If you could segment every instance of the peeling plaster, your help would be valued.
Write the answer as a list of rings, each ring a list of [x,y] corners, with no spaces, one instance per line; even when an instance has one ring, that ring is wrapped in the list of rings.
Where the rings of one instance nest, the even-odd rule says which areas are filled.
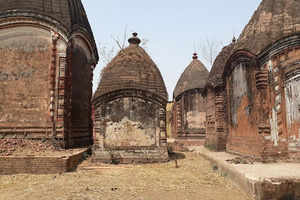
[[[187,116],[188,126],[189,129],[205,129],[206,127],[206,114],[205,112],[191,111],[189,112],[187,112]]]
[[[300,114],[299,110],[300,96],[300,74],[298,74],[291,79],[286,82],[285,89],[286,109],[287,107],[286,112],[287,122],[288,128],[291,128],[293,123],[296,122],[300,122]]]
[[[269,71],[273,71],[273,65],[272,60],[269,60],[268,65]]]
[[[159,111],[157,105],[153,103],[139,98],[133,97],[125,97],[109,101],[105,106],[97,108],[97,112],[103,112],[103,115],[97,120],[101,121],[99,126],[103,129],[100,134],[104,135],[104,144],[109,147],[134,147],[153,146],[159,144],[160,124],[162,128],[166,125],[161,121],[159,119]]]
[[[145,128],[143,124],[141,122],[137,122],[130,120],[126,117],[125,117],[119,122],[113,122],[111,121],[107,123],[106,132],[105,144],[111,146],[148,146],[155,145],[155,139],[154,135],[150,134],[152,133],[152,128]]]
[[[232,101],[231,110],[232,120],[233,124],[237,125],[237,120],[238,122],[237,115],[238,114],[237,112],[243,98],[248,92],[247,77],[247,73],[246,66],[242,64],[238,65],[240,66],[235,67],[232,73],[232,94],[233,92],[231,103]],[[245,110],[247,114],[250,110]]]
[[[275,101],[276,105],[281,103],[281,94],[280,94],[275,97]]]
[[[273,107],[272,112],[272,118],[270,119],[271,133],[271,139],[274,143],[274,146],[278,146],[279,135],[278,132],[279,132],[278,129],[278,124],[277,113],[275,109]],[[265,137],[265,139],[270,139],[266,137]]]
[[[277,104],[275,108],[276,112],[279,112],[281,108],[281,105],[279,103],[278,106]]]

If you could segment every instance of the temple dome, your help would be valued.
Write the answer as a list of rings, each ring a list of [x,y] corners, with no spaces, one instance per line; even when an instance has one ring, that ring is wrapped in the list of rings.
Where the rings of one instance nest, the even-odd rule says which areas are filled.
[[[157,95],[162,98],[166,101],[168,100],[168,96],[164,81],[160,72],[156,65],[150,57],[145,51],[139,44],[141,42],[136,33],[134,33],[132,38],[128,40],[130,44],[127,48],[121,50],[103,70],[101,75],[101,79],[97,90],[94,96],[94,99],[106,94],[116,91],[126,89],[134,89],[146,91],[150,92]]]
[[[216,58],[211,69],[210,74],[209,72],[208,82],[207,82],[209,86],[215,87],[223,84],[223,80],[222,76],[225,68],[226,63],[229,58],[230,57],[234,47],[234,42],[224,47],[223,48]]]
[[[174,96],[175,98],[184,92],[193,89],[201,89],[205,88],[205,87],[209,73],[208,71],[202,62],[198,59],[197,54],[194,54],[192,62],[189,64],[182,74],[176,85],[174,92]]]
[[[38,19],[50,23],[64,31],[70,36],[74,32],[79,30],[87,35],[93,46],[95,55],[98,59],[98,55],[94,38],[87,16],[83,6],[81,0],[23,0],[0,0],[0,19],[8,19],[11,17],[18,17]]]
[[[258,55],[261,51],[281,38],[298,33],[300,33],[300,0],[263,0],[246,27],[244,29],[238,40],[235,48],[236,50],[241,49],[249,50],[251,52]]]

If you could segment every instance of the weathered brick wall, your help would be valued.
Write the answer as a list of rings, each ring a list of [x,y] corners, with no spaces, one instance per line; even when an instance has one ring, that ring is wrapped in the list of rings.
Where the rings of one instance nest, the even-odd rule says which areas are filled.
[[[72,84],[71,103],[72,101],[71,110],[71,135],[69,136],[71,141],[71,146],[77,146],[88,145],[92,143],[92,133],[91,110],[91,101],[92,93],[91,86],[92,73],[91,64],[89,63],[89,59],[88,54],[82,45],[76,43],[73,47],[72,50],[71,58]]]
[[[286,159],[295,160],[300,160],[297,157],[300,145],[299,133],[300,129],[300,112],[298,107],[299,101],[299,84],[300,64],[299,66],[300,55],[299,47],[287,48],[287,46],[297,42],[297,37],[292,37],[289,39],[284,39],[285,43],[279,41],[265,51],[272,54],[271,59],[266,59],[266,56],[259,57],[263,62],[262,66],[256,67],[251,63],[238,66],[235,66],[231,74],[227,79],[228,111],[229,138],[227,146],[227,151],[238,153],[244,155],[250,155],[262,158],[266,160]],[[279,47],[283,48],[285,44],[286,50],[278,51]],[[290,152],[290,158],[288,158],[288,152]],[[262,55],[268,55],[267,53]]]
[[[145,91],[135,90],[121,90],[99,97],[94,100],[94,107],[95,113],[94,124],[95,136],[93,156],[93,160],[96,162],[121,163],[136,163],[163,162],[168,160],[166,133],[166,102],[156,96]],[[152,98],[147,98],[149,94]]]
[[[0,48],[0,89],[1,93],[0,98],[0,128],[11,127],[21,127],[25,128],[34,127],[40,127],[44,128],[48,127],[50,118],[49,113],[49,104],[50,100],[49,93],[49,68],[51,60],[51,36],[50,32],[36,28],[23,26],[25,27],[20,27],[1,29],[0,34],[1,41]]]
[[[148,163],[165,162],[169,161],[168,153],[165,147],[156,147],[158,148],[146,149],[142,149],[120,150],[116,150],[108,152],[99,151],[99,149],[96,149],[92,158],[92,162],[100,162],[116,164],[121,164],[144,163]]]
[[[215,102],[216,122],[216,131],[218,138],[218,142],[217,149],[215,150],[222,151],[226,149],[227,140],[228,136],[227,112],[226,113],[227,103],[226,92],[225,92],[223,87],[219,88],[217,88],[215,92]]]
[[[211,149],[218,151],[225,151],[226,149],[227,140],[228,136],[227,117],[226,106],[227,108],[226,96],[226,92],[225,92],[223,87],[219,88],[210,88],[210,86],[207,90],[207,107],[208,105],[207,114],[207,126],[206,141],[205,143],[208,148]]]
[[[21,174],[52,174],[68,172],[76,169],[82,160],[84,155],[83,154],[87,151],[84,150],[80,152],[70,156],[56,157],[40,157],[36,156],[16,157],[11,156],[9,157],[0,157],[0,175]]]
[[[184,95],[184,111],[185,119],[184,126],[186,130],[192,134],[195,133],[195,134],[200,133],[205,134],[206,124],[206,99],[203,97],[201,93],[192,93]]]
[[[170,122],[171,124],[172,135],[171,136],[172,138],[176,138],[178,133],[178,114],[179,116],[178,111],[178,102],[174,101],[171,112],[172,117]]]
[[[297,200],[300,199],[300,180],[285,180],[275,179],[273,180],[267,180],[262,183],[257,185],[257,194],[259,199],[273,199],[284,200],[293,199]]]
[[[275,140],[282,141],[288,141],[288,150],[291,154],[291,158],[296,160],[300,160],[300,157],[296,157],[297,153],[300,149],[300,94],[300,51],[299,47],[295,48],[291,48],[282,52],[277,55],[272,57],[268,64],[271,69],[272,74],[271,85],[271,100],[272,114],[271,129],[275,133],[271,135],[277,136]]]
[[[174,105],[172,111],[173,118],[172,121],[172,131],[173,135],[171,135],[175,138],[177,138],[179,134],[182,130],[182,108],[180,100],[178,101],[174,101]]]
[[[23,173],[42,174],[46,174],[61,173],[66,171],[67,161],[67,159],[46,157],[0,157],[0,163],[1,167],[0,170],[0,174],[18,174]]]
[[[104,138],[104,146],[108,148],[117,148],[136,147],[157,146],[159,143],[159,136],[160,132],[159,121],[159,108],[156,104],[142,99],[130,97],[125,97],[123,98],[117,99],[107,103],[107,104],[96,108],[96,128],[103,130],[102,134]]]
[[[168,159],[167,149],[166,120],[166,107],[168,96],[160,71],[146,52],[138,44],[142,41],[137,37],[137,33],[133,33],[133,37],[128,40],[130,44],[128,47],[120,51],[116,57],[105,67],[97,90],[93,97],[93,103],[95,111],[95,117],[94,122],[96,139],[94,143],[94,159],[103,162],[127,162],[126,159],[136,162],[141,162],[164,161]]]
[[[250,60],[245,62],[237,62],[233,64],[233,70],[227,79],[226,87],[227,87],[227,98],[228,103],[227,107],[228,117],[227,123],[229,127],[229,133],[227,147],[227,151],[250,156],[261,157],[264,150],[264,140],[263,133],[259,133],[260,124],[264,122],[260,118],[262,110],[260,104],[261,106],[261,99],[255,84],[256,84],[255,73],[256,68]]]
[[[176,98],[172,111],[173,118],[172,119],[172,135],[175,139],[174,143],[170,144],[175,151],[187,151],[189,146],[200,146],[204,145],[205,141],[205,136],[207,128],[206,120],[207,120],[206,109],[207,111],[207,100],[203,93],[203,90],[199,89],[194,89],[185,92]]]
[[[173,136],[172,131],[173,131],[172,127],[173,113],[173,108],[174,104],[175,103],[171,102],[167,104],[166,111],[166,125],[167,137],[169,138]]]
[[[173,125],[176,130],[175,137],[198,137],[196,136],[203,137],[206,132],[206,112],[207,108],[206,103],[206,99],[201,92],[195,89],[196,90],[189,91],[183,94],[180,98],[176,100],[176,109],[173,109],[173,114],[176,121],[174,121]]]
[[[207,101],[207,114],[206,133],[206,139],[205,144],[208,148],[216,150],[218,145],[218,136],[216,132],[216,128],[215,126],[216,122],[215,107],[215,94],[214,89],[210,88],[208,88],[207,91],[207,97],[206,95]]]

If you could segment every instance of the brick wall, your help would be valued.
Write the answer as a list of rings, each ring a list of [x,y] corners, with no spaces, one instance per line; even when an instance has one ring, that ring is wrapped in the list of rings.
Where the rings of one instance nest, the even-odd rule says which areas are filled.
[[[173,109],[173,114],[176,120],[173,124],[173,129],[176,129],[176,134],[173,136],[177,137],[203,137],[206,132],[206,109],[207,111],[206,103],[206,99],[203,94],[198,88],[193,90],[189,90],[182,94],[182,96],[177,99],[175,103],[177,109]]]
[[[2,59],[0,59],[0,89],[1,93],[0,98],[0,127],[48,127],[50,118],[49,113],[49,104],[50,100],[49,93],[49,69],[51,54],[51,36],[49,32],[35,28],[25,27],[15,27],[15,28],[0,29],[1,42],[0,47],[0,55]]]
[[[262,63],[258,66],[254,60],[244,57],[244,61],[239,61],[243,56],[235,61],[231,61],[231,68],[226,69],[232,73],[227,73],[227,101],[229,102],[227,107],[228,117],[229,134],[227,146],[227,151],[237,153],[243,155],[249,155],[261,158],[265,160],[289,159],[297,161],[298,152],[300,148],[299,136],[300,126],[300,117],[298,103],[299,89],[300,52],[298,46],[292,48],[288,46],[296,44],[295,38],[283,39],[285,43],[281,41],[275,44],[264,52],[264,56],[259,58]],[[281,49],[287,48],[283,51],[278,51],[279,46]],[[268,53],[273,56],[268,57]]]
[[[168,160],[166,134],[166,102],[158,96],[151,94],[151,95],[147,92],[134,89],[129,90],[121,90],[110,93],[106,95],[100,96],[94,99],[94,108],[95,112],[94,123],[95,136],[94,147],[94,160],[101,162],[117,162],[126,163],[127,159],[133,162],[155,162]]]
[[[273,180],[265,181],[262,183],[257,185],[257,189],[256,187],[258,198],[261,199],[275,199],[284,200],[293,199],[297,200],[300,199],[300,180],[283,180],[277,179],[279,180]]]
[[[217,150],[218,142],[218,138],[217,136],[215,124],[216,124],[215,105],[215,98],[214,89],[210,88],[208,88],[207,95],[207,119],[206,130],[207,130],[206,134],[206,138],[205,145],[210,149]]]
[[[83,154],[88,150],[84,150],[80,152],[70,156],[56,157],[39,157],[35,156],[17,157],[10,156],[8,157],[0,157],[0,175],[21,174],[52,174],[68,172],[77,169],[75,168],[79,165],[83,158]]]
[[[73,147],[79,146],[88,145],[92,144],[92,132],[91,109],[92,85],[91,81],[92,77],[92,71],[87,52],[85,51],[84,46],[78,42],[74,44],[72,49],[71,62],[72,79],[72,83],[71,102],[72,102],[71,109],[71,125],[72,129],[69,137],[70,139],[70,146]]]

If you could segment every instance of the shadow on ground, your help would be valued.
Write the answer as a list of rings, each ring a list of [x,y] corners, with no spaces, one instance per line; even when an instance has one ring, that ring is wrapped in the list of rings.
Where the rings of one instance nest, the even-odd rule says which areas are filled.
[[[173,152],[169,153],[169,155],[170,161],[175,160],[181,160],[186,158],[185,154],[177,152]]]

